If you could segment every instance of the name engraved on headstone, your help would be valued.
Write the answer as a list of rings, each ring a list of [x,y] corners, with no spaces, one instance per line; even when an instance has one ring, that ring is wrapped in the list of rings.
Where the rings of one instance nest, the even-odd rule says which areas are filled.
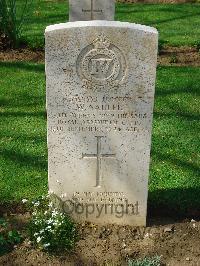
[[[91,21],[92,20],[94,20],[95,16],[94,17],[95,13],[101,13],[104,11],[101,9],[94,9],[94,0],[91,0],[91,8],[89,9],[82,9],[82,12],[86,13],[89,12],[90,14]]]
[[[114,20],[115,10],[115,0],[69,0],[69,21],[75,21],[104,20]]]

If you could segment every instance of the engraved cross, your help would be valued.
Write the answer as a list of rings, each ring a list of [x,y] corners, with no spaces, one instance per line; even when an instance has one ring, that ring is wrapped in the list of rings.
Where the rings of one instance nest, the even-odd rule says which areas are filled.
[[[94,0],[91,0],[91,6],[90,10],[86,9],[82,9],[82,12],[90,12],[91,16],[91,20],[94,20],[94,13],[102,13],[102,9],[94,9]]]
[[[101,151],[101,139],[105,137],[103,136],[95,136],[97,139],[97,153],[95,154],[82,154],[82,158],[92,158],[97,159],[96,177],[96,187],[101,187],[102,182],[101,169],[101,162],[102,158],[115,158],[116,154],[102,154]]]

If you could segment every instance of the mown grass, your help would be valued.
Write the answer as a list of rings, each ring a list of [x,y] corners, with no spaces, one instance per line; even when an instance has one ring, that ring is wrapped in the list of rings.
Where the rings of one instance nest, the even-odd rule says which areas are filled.
[[[154,122],[151,159],[152,157],[149,191],[150,189],[149,203],[155,207],[163,204],[169,208],[176,208],[182,210],[189,208],[199,208],[200,204],[200,133],[199,113],[200,99],[200,68],[186,67],[159,67],[157,74],[156,97],[154,115]],[[13,204],[13,202],[20,202],[22,198],[32,199],[41,194],[47,191],[47,158],[46,135],[45,92],[45,88],[44,65],[31,63],[0,63],[0,86],[1,90],[0,103],[0,113],[1,117],[0,122],[0,152],[0,200],[1,204]]]
[[[160,38],[160,42],[166,44],[176,46],[187,45],[189,46],[200,43],[200,3],[180,4],[118,4],[116,6],[116,13],[115,20],[124,21],[149,25],[155,27],[159,30]],[[33,1],[32,11],[28,17],[27,21],[24,24],[24,31],[23,36],[32,48],[44,47],[44,31],[46,26],[52,24],[67,22],[69,13],[67,0],[52,1],[40,0]],[[19,5],[22,0],[18,0]]]
[[[192,208],[199,208],[200,200],[200,126],[199,117],[200,119],[200,68],[190,67],[159,67],[157,73],[157,80],[154,115],[154,121],[152,145],[152,163],[150,179],[150,200],[152,205],[164,205],[172,209],[179,211]]]
[[[0,63],[0,86],[1,90],[0,103],[0,114],[1,118],[0,123],[1,127],[0,136],[0,148],[1,152],[0,167],[0,202],[18,202],[23,198],[33,198],[47,191],[47,160],[45,110],[45,92],[44,65],[23,63]]]

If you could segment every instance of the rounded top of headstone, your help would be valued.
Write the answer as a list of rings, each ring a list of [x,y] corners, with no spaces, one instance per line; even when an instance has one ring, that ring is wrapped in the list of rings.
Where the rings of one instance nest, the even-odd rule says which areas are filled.
[[[95,20],[93,21],[80,21],[64,23],[57,24],[48,26],[45,31],[45,33],[57,30],[61,30],[69,28],[91,27],[102,27],[123,28],[127,28],[131,29],[136,30],[147,32],[155,34],[159,34],[158,33],[157,29],[152,27],[139,24],[132,23],[126,22],[113,21],[99,20]]]

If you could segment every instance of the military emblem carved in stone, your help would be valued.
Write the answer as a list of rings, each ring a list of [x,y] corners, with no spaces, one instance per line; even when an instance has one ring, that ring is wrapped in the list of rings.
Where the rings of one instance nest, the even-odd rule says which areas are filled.
[[[83,83],[89,88],[91,84],[95,84],[101,86],[108,84],[112,86],[116,86],[123,82],[125,78],[126,74],[126,61],[124,56],[121,50],[116,46],[110,42],[108,38],[103,35],[101,35],[96,39],[92,43],[83,49],[78,57],[77,62],[77,73]]]

